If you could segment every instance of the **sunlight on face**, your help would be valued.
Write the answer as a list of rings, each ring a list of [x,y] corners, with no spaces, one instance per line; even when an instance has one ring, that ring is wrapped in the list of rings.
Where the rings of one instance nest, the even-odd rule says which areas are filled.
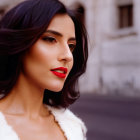
[[[58,14],[54,16],[54,17],[51,21],[46,31],[40,38],[30,49],[25,55],[23,62],[23,74],[30,83],[33,84],[38,87],[44,89],[46,89],[57,92],[61,90],[63,87],[65,81],[73,65],[73,57],[72,52],[76,46],[75,31],[74,23],[73,22],[69,16],[65,14]]]

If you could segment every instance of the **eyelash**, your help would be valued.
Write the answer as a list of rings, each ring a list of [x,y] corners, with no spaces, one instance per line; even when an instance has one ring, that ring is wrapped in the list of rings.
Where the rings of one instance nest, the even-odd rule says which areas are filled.
[[[41,39],[50,43],[55,43],[56,41],[57,40],[53,37],[46,36]],[[75,44],[69,44],[69,49],[70,47],[71,52],[73,52],[76,46]]]
[[[69,44],[69,49],[70,47],[71,52],[73,52],[76,46],[75,44]]]
[[[56,39],[52,37],[47,37],[49,36],[41,38],[45,41],[52,43],[56,42]]]

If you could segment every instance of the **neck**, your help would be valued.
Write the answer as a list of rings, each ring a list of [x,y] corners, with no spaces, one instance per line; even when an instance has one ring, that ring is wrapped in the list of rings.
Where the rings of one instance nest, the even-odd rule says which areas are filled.
[[[44,89],[42,89],[36,86],[35,83],[31,82],[28,78],[28,81],[21,73],[18,79],[16,84],[11,91],[8,96],[3,99],[3,103],[5,103],[4,110],[5,110],[10,114],[27,115],[28,117],[32,117],[43,116],[49,113],[48,112],[46,108],[47,107],[44,107],[43,103]]]

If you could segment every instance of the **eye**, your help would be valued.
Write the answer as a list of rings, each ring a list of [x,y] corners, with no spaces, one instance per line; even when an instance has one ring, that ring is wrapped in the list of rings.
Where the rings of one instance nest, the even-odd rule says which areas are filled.
[[[76,46],[75,44],[69,44],[69,49],[70,47],[71,52],[73,52]]]
[[[56,41],[57,40],[53,37],[48,36],[44,36],[43,38],[42,36],[42,40],[52,43],[55,43]]]

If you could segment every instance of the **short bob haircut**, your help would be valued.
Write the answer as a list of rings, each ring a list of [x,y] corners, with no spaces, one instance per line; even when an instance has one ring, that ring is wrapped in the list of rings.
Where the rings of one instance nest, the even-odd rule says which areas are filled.
[[[77,83],[79,76],[85,72],[88,55],[88,51],[87,34],[85,29],[83,25],[78,18],[78,14],[71,10],[68,10],[60,1],[56,0],[27,0],[22,2],[13,8],[4,15],[0,22],[0,80],[0,97],[3,98],[11,91],[15,84],[18,78],[20,71],[22,67],[22,57],[27,50],[37,41],[47,28],[52,18],[57,14],[68,14],[71,18],[74,23],[75,27],[75,31],[76,39],[77,44],[75,50],[73,51],[74,63],[73,67],[66,80],[63,89],[59,92],[55,92],[45,89],[44,94],[44,98],[43,100],[44,104],[50,105],[56,107],[62,107],[66,108],[76,100],[80,96],[79,92],[77,88]]]

